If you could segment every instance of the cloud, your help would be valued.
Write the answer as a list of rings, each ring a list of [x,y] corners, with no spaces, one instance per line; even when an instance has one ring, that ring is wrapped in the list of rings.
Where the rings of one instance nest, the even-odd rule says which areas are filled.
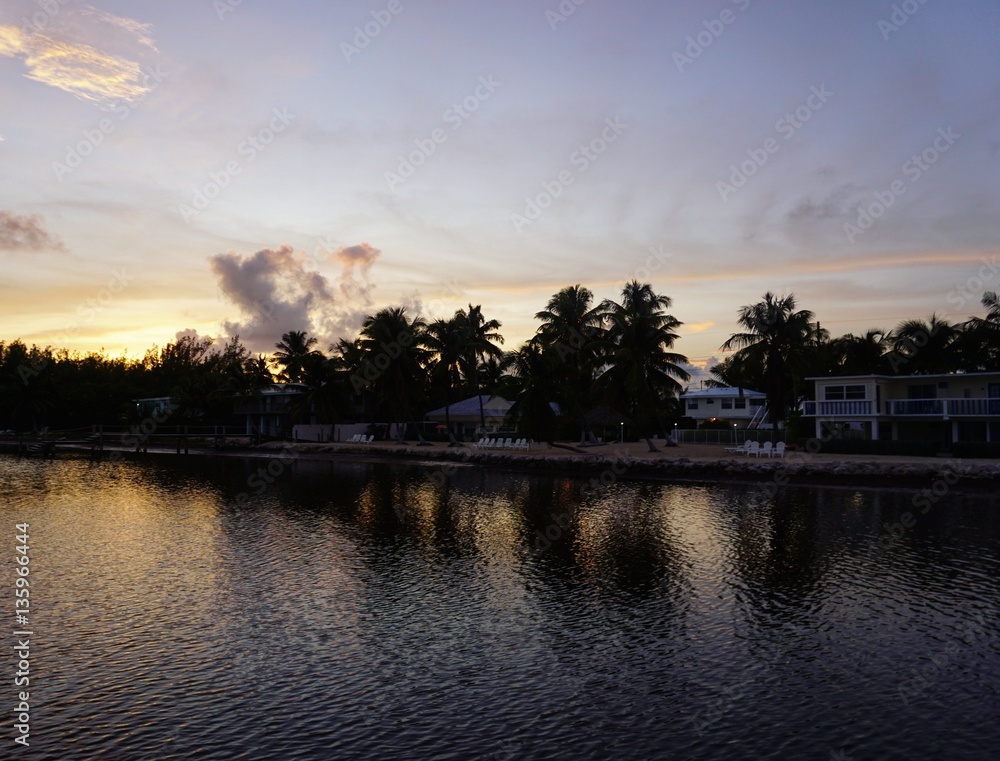
[[[0,251],[26,251],[37,252],[49,250],[63,251],[66,247],[45,229],[44,221],[41,215],[17,215],[12,212],[0,210]]]
[[[368,280],[371,267],[380,254],[379,250],[365,243],[339,250],[333,255],[344,267],[339,283],[333,284],[321,273],[306,269],[306,259],[287,244],[274,249],[265,248],[245,257],[233,251],[211,257],[210,262],[222,292],[242,313],[242,320],[222,322],[227,335],[239,335],[243,343],[253,351],[271,352],[283,333],[294,330],[305,331],[320,338],[322,343],[332,343],[336,338],[350,336],[358,329],[371,304],[371,292],[375,285]]]
[[[85,15],[92,16],[111,26],[116,27],[135,39],[137,43],[158,52],[151,34],[152,30],[152,24],[140,22],[97,9],[91,6],[87,6],[82,11]]]
[[[381,251],[365,241],[357,245],[339,248],[334,254],[334,258],[344,266],[345,275],[357,268],[366,276],[372,265],[381,255]]]
[[[340,248],[334,252],[333,258],[342,265],[341,281],[339,285],[341,293],[346,300],[367,301],[374,286],[368,279],[372,265],[381,255],[381,251],[365,241],[356,245]]]
[[[0,55],[21,59],[27,68],[27,78],[68,92],[83,100],[107,106],[116,101],[133,101],[143,98],[150,90],[148,79],[137,60],[142,50],[156,50],[151,34],[151,25],[120,17],[88,6],[78,7],[64,7],[43,26],[26,26],[0,25]]]
[[[699,333],[713,327],[717,324],[715,321],[706,321],[708,322],[694,323],[689,323],[685,324],[684,328],[686,332]]]

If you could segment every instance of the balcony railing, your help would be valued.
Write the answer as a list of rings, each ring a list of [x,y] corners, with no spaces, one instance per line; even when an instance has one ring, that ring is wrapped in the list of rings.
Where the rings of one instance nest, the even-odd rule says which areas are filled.
[[[878,414],[896,417],[913,416],[938,417],[977,417],[1000,416],[1000,398],[957,398],[951,399],[887,400],[883,403],[884,408],[880,413],[876,411],[873,400],[841,401],[806,401],[802,403],[803,415],[808,417],[871,416]]]
[[[803,403],[803,415],[808,416],[846,416],[857,415],[870,416],[875,414],[873,400],[851,400],[849,401],[807,401]]]
[[[992,398],[959,398],[955,399],[895,400],[886,401],[887,414],[894,416],[928,416],[943,417],[947,416],[964,417],[1000,416],[1000,399]]]

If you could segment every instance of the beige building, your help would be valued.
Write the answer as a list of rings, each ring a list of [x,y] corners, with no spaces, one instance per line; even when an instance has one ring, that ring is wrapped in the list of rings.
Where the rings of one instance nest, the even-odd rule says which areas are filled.
[[[813,377],[816,401],[805,401],[801,408],[804,418],[815,420],[815,436],[830,435],[875,440],[909,440],[922,439],[955,442],[1000,442],[1000,372],[976,372],[955,374],[891,376],[875,375]]]

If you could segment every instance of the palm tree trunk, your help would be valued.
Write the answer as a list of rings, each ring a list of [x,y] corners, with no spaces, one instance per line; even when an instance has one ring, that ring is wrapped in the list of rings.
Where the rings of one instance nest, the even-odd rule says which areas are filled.
[[[475,379],[476,381],[475,385],[479,401],[481,424],[481,432],[485,430],[485,421],[484,406],[483,401],[478,382],[478,372]]]

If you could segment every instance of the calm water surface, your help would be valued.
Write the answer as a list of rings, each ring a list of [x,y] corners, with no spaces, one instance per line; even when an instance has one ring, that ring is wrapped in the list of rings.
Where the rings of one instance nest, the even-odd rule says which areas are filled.
[[[0,513],[12,559],[15,522],[31,522],[31,749],[21,754],[6,716],[0,758],[106,759],[823,759],[995,759],[1000,743],[1000,498],[961,492],[961,482],[924,513],[913,507],[914,492],[791,487],[768,499],[749,486],[701,486],[619,481],[581,497],[582,480],[460,468],[432,480],[433,465],[154,457],[96,465],[70,458],[47,462],[0,458]],[[886,528],[910,511],[916,521],[894,540]],[[3,562],[3,590],[13,600],[12,561]],[[0,700],[13,710],[14,690],[6,676]],[[12,645],[13,608],[0,630]],[[264,490],[239,507],[238,494]]]

